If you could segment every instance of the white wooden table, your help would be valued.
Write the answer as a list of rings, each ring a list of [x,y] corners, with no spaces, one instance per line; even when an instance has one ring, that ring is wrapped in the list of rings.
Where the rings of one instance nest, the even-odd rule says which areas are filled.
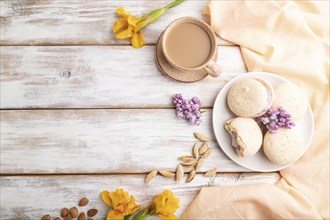
[[[222,77],[216,79],[208,77],[198,83],[186,84],[173,81],[163,75],[158,69],[155,62],[155,44],[159,35],[172,20],[184,16],[191,16],[207,20],[202,13],[207,1],[186,1],[179,6],[170,10],[156,22],[143,31],[148,45],[140,49],[133,49],[128,41],[116,40],[111,31],[112,24],[116,20],[115,11],[118,7],[122,6],[134,15],[142,15],[171,1],[134,0],[130,1],[100,0],[1,0],[1,7],[1,166],[1,219],[38,219],[45,214],[49,214],[53,217],[59,216],[61,208],[77,206],[79,199],[85,196],[90,199],[89,208],[94,207],[99,209],[98,219],[104,219],[107,209],[100,199],[99,192],[106,189],[111,191],[117,188],[123,188],[135,196],[138,202],[146,205],[151,201],[152,197],[166,189],[171,189],[181,200],[181,207],[176,214],[180,215],[202,187],[260,183],[275,183],[280,176],[276,173],[254,173],[234,163],[222,152],[215,139],[211,123],[213,103],[217,94],[230,79],[247,71],[238,46],[219,39],[218,60],[224,71]],[[146,173],[153,169],[165,169],[174,171],[178,163],[177,156],[189,154],[196,139],[192,136],[194,131],[199,131],[211,138],[210,146],[214,153],[208,158],[195,179],[191,183],[179,182],[158,176],[148,185],[143,184]],[[198,96],[202,100],[204,109],[203,122],[199,127],[190,125],[176,116],[171,100],[172,95],[180,92],[186,97]],[[203,177],[202,173],[216,167],[219,172],[215,179]]]

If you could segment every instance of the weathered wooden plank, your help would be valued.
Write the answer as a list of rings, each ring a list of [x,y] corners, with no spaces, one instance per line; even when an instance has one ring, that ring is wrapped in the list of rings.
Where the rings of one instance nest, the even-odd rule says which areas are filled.
[[[191,154],[192,147],[197,140],[192,133],[197,130],[211,138],[209,145],[213,150],[212,154],[205,162],[200,171],[206,171],[216,167],[220,172],[250,172],[230,160],[222,151],[215,141],[211,122],[212,110],[207,110],[202,117],[203,123],[199,126],[194,126],[177,117],[174,109],[155,109],[97,110],[37,110],[1,111],[1,163],[1,174],[51,174],[56,173],[60,174],[67,173],[146,173],[153,169],[165,169],[174,171],[179,162],[178,157]]]
[[[179,217],[202,187],[215,186],[236,185],[258,183],[275,183],[279,178],[278,173],[266,173],[260,174],[251,173],[247,174],[218,174],[215,178],[205,177],[201,175],[197,175],[193,181],[189,183],[182,182],[176,183],[171,179],[167,179],[159,176],[147,185],[143,184],[144,175],[98,176],[42,176],[0,177],[1,183],[1,208],[0,217],[2,220],[9,219],[23,220],[34,219],[40,219],[44,214],[49,214],[54,218],[60,215],[60,210],[64,207],[70,208],[76,206],[81,211],[86,211],[90,208],[96,208],[100,211],[96,219],[105,219],[107,208],[102,202],[99,193],[103,190],[113,191],[117,188],[123,188],[135,196],[137,203],[146,206],[151,202],[153,197],[166,189],[171,189],[174,193],[181,201],[181,206],[176,213]],[[91,202],[85,207],[78,207],[78,202],[81,198],[87,196]]]
[[[130,1],[100,0],[91,0],[87,1],[75,0],[65,1],[67,0],[4,0],[0,1],[1,15],[1,37],[0,44],[3,45],[111,45],[116,44],[129,45],[129,40],[116,40],[112,32],[112,25],[117,19],[115,12],[118,7],[122,6],[135,16],[141,16],[155,9],[169,4],[172,0],[152,1],[148,0]],[[152,24],[145,29],[143,33],[148,44],[155,44],[160,34],[167,26],[172,21],[180,17],[187,16],[195,17],[207,21],[207,16],[203,15],[203,11],[208,1],[204,0],[194,1],[186,1],[177,7],[167,11],[156,23]],[[232,43],[219,39],[219,45],[232,45]]]
[[[171,95],[181,92],[188,97],[197,96],[201,98],[204,107],[212,107],[217,94],[226,82],[241,73],[247,71],[238,46],[227,46],[219,47],[218,61],[221,65],[224,72],[222,76],[215,79],[209,76],[200,82],[186,84],[173,81],[162,74],[155,63],[155,46],[148,46],[137,50],[122,46],[90,47],[85,46],[39,47],[18,46],[16,47],[1,47],[0,68],[1,76],[1,108],[127,108],[134,108],[139,107],[152,108],[171,107]],[[66,75],[69,70],[71,75]]]

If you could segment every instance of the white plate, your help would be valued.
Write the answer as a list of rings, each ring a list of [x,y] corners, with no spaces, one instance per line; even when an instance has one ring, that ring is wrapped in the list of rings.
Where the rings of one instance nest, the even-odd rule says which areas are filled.
[[[270,73],[260,72],[252,72],[243,74],[227,83],[219,93],[215,101],[213,111],[213,127],[216,139],[218,143],[226,155],[230,158],[235,162],[240,165],[251,170],[265,172],[278,171],[292,164],[284,165],[277,165],[268,160],[263,151],[262,147],[255,155],[247,157],[239,157],[236,153],[234,149],[231,145],[231,138],[228,132],[224,129],[224,124],[227,120],[231,118],[236,117],[230,110],[227,104],[227,94],[231,86],[237,81],[243,78],[248,78],[253,77],[263,79],[274,87],[280,83],[284,82],[288,82],[288,80],[276,75]],[[305,145],[305,151],[306,151],[312,140],[314,128],[314,123],[313,114],[309,105],[305,115],[305,116],[296,123],[296,127],[301,131],[304,141]]]

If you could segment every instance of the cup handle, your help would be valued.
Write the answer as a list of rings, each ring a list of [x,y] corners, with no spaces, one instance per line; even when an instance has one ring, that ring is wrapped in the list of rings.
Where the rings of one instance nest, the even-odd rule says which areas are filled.
[[[222,70],[220,66],[218,65],[220,64],[218,64],[212,60],[212,62],[211,60],[207,66],[203,68],[207,73],[213,77],[217,77],[221,74]]]

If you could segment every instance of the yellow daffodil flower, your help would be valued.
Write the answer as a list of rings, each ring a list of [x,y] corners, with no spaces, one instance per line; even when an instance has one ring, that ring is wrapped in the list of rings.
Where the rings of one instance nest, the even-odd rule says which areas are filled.
[[[113,209],[109,211],[107,216],[107,220],[124,220],[125,216],[131,215],[132,214],[141,208],[141,205],[137,205],[135,202],[135,198],[122,189],[116,189],[116,191],[114,192],[102,191],[101,194],[103,200],[106,204],[112,208]]]
[[[153,200],[149,210],[150,215],[158,215],[161,219],[165,220],[166,219],[172,219],[170,220],[177,219],[177,218],[174,213],[180,206],[180,201],[179,199],[174,197],[173,192],[170,190],[165,190],[164,192],[156,196]]]
[[[167,9],[172,8],[183,2],[185,0],[176,0],[165,7],[157,9],[153,11],[142,17],[134,17],[122,7],[118,8],[116,12],[120,19],[113,24],[113,34],[114,32],[117,39],[122,39],[129,38],[131,39],[131,43],[134,48],[141,48],[146,43],[143,37],[141,30],[148,25],[153,22],[157,20]]]

